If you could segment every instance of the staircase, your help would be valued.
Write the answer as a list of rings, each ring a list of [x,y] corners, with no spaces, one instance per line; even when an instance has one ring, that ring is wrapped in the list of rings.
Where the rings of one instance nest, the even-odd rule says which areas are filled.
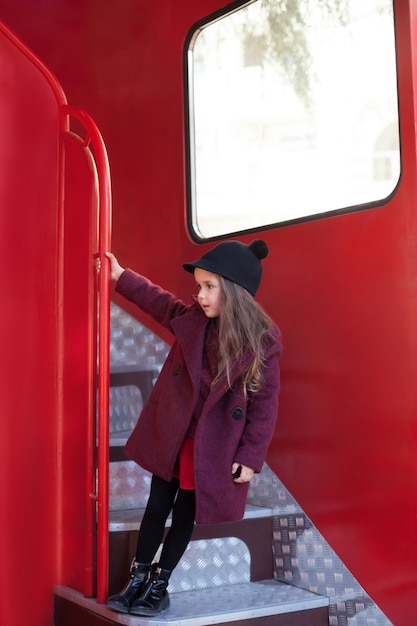
[[[196,526],[191,543],[170,579],[171,606],[159,616],[151,619],[119,614],[71,589],[60,587],[55,589],[55,626],[102,626],[110,624],[192,626],[216,624],[279,626],[344,626],[348,623],[357,626],[393,626],[367,595],[275,475],[267,467],[252,478],[245,517],[240,523],[214,526]],[[115,593],[124,586],[136,545],[137,531],[150,487],[150,476],[124,457],[123,446],[148,396],[169,347],[112,302],[111,308],[112,324],[111,353],[112,365],[111,384],[110,517],[109,526],[110,548],[109,593]]]
[[[328,598],[274,579],[273,534],[273,520],[270,494],[263,495],[267,479],[258,474],[251,482],[254,486],[252,497],[248,499],[245,517],[239,523],[202,526],[196,526],[190,544],[170,579],[169,589],[171,606],[159,616],[147,619],[117,613],[72,589],[60,586],[55,589],[55,626],[106,626],[113,624],[140,626],[161,624],[175,626],[193,626],[215,624],[242,624],[288,626],[328,626]],[[118,592],[125,584],[136,545],[137,533],[150,488],[150,475],[124,456],[123,447],[147,399],[168,351],[169,347],[115,304],[111,302],[111,345],[110,406],[109,547],[109,594]]]
[[[211,624],[298,626],[328,626],[328,598],[273,579],[273,520],[271,507],[253,505],[249,497],[244,519],[236,523],[196,526],[189,546],[171,577],[169,587],[171,606],[157,617],[147,618],[119,614],[71,589],[59,587],[55,590],[55,626],[102,626],[110,624],[123,624],[127,626],[163,625],[180,626],[203,626]],[[150,475],[130,460],[112,461],[110,468],[110,510],[109,531],[110,565],[109,594],[120,591],[126,581],[132,556],[135,552],[137,533],[146,502],[150,484]],[[113,450],[113,458],[121,455]]]

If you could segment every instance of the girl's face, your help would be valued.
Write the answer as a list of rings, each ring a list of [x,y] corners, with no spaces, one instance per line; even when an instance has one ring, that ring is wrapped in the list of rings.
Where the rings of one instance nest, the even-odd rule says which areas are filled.
[[[195,281],[199,291],[197,296],[199,304],[208,318],[215,318],[219,316],[220,312],[221,287],[220,285],[219,276],[197,267],[194,272]]]

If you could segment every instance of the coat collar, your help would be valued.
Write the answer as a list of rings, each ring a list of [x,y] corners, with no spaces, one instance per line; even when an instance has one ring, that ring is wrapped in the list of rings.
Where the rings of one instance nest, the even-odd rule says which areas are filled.
[[[181,347],[184,360],[189,374],[192,381],[195,393],[198,393],[200,382],[202,362],[202,356],[205,334],[209,320],[204,314],[198,306],[194,306],[189,309],[187,313],[174,319],[172,323],[176,338]],[[247,352],[233,365],[230,375],[230,384],[233,385],[244,371],[248,368],[254,357],[253,353]],[[213,387],[207,400],[209,404],[215,403],[228,390],[229,386],[225,372],[223,373]]]

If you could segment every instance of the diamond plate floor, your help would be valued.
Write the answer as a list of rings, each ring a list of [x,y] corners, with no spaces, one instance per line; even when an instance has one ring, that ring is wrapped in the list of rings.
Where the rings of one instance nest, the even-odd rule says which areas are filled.
[[[55,593],[63,598],[78,603],[90,611],[109,619],[114,623],[126,626],[198,626],[204,626],[274,615],[284,614],[328,606],[328,598],[317,595],[305,590],[289,585],[271,580],[197,590],[170,594],[171,606],[159,616],[150,619],[120,614],[110,610],[105,606],[99,605],[93,600],[85,598],[79,593],[64,587],[56,588]]]

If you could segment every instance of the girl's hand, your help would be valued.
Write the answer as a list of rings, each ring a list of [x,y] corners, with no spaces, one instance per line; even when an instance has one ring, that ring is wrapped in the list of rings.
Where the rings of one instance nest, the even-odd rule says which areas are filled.
[[[124,271],[124,268],[119,264],[117,259],[114,254],[110,252],[106,252],[106,255],[110,262],[110,279],[117,281],[120,276]],[[101,271],[101,259],[97,255],[95,262],[97,271]]]
[[[111,280],[113,280],[117,281],[121,275],[125,270],[119,263],[117,259],[114,254],[110,252],[106,252],[106,255],[110,262],[110,276]]]
[[[234,483],[244,483],[250,481],[254,474],[254,470],[244,465],[237,463],[233,463],[232,468],[232,474],[234,477]]]

